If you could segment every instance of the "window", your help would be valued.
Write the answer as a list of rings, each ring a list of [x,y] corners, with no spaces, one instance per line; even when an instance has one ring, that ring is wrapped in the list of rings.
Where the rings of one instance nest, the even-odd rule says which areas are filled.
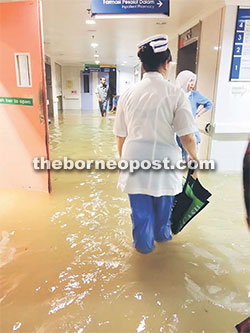
[[[15,54],[16,75],[17,79],[17,86],[20,87],[30,87],[32,86],[31,77],[30,55],[31,54],[25,53],[18,53],[20,54]]]

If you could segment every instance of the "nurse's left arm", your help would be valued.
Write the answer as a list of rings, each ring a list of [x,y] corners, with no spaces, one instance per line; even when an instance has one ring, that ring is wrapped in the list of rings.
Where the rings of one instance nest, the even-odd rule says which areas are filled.
[[[121,158],[122,154],[122,150],[124,142],[128,134],[126,121],[125,120],[123,101],[123,100],[122,96],[119,100],[117,107],[117,111],[115,119],[113,132],[117,138],[118,150],[120,158]]]

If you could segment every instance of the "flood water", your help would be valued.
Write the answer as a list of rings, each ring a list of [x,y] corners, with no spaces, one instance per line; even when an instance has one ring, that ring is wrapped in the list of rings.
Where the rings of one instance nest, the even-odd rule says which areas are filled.
[[[234,326],[250,315],[250,236],[244,219],[245,211],[243,203],[241,173],[208,173],[200,175],[201,181],[213,194],[208,207],[191,222],[189,226],[167,243],[157,244],[154,252],[148,255],[139,254],[132,247],[130,212],[127,196],[116,189],[117,172],[105,171],[76,171],[72,172],[53,171],[52,176],[53,191],[51,195],[21,190],[5,190],[0,192],[0,209],[1,232],[0,237],[1,283],[1,332],[36,332],[40,333],[65,332],[184,332],[236,332]],[[60,116],[58,123],[50,124],[51,159],[60,159],[66,156],[72,159],[113,159],[117,154],[114,137],[112,133],[113,118],[103,119],[96,115],[87,115],[74,111],[68,111]]]

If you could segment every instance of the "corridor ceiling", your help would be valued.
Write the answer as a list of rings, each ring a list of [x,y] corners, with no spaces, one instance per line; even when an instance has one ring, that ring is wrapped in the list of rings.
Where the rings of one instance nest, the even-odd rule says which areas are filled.
[[[133,66],[137,64],[136,49],[137,43],[151,35],[155,34],[164,33],[168,34],[170,39],[177,36],[177,34],[183,32],[196,23],[209,12],[221,7],[225,4],[225,0],[170,0],[170,17],[162,18],[143,18],[114,19],[96,20],[96,25],[87,25],[85,21],[91,18],[88,9],[90,9],[90,0],[42,0],[43,10],[44,34],[44,41],[46,54],[55,58],[57,62],[63,65],[81,65],[85,63],[94,63],[95,59],[94,54],[98,52],[101,64],[126,64],[126,66]],[[99,44],[95,51],[90,45],[93,41]]]

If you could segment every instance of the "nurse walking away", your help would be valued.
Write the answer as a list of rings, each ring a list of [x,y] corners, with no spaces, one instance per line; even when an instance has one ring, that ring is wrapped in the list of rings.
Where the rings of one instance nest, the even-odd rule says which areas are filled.
[[[99,107],[102,117],[106,117],[108,105],[109,91],[109,87],[106,83],[106,78],[104,77],[103,76],[100,80],[100,84],[98,85],[96,89],[96,93],[99,103]]]
[[[151,160],[163,160],[167,158],[174,164],[181,159],[181,153],[175,139],[175,132],[179,136],[183,145],[191,158],[197,161],[195,137],[195,123],[192,115],[189,101],[184,92],[166,80],[171,54],[168,48],[168,37],[164,35],[156,35],[139,44],[138,56],[141,60],[144,72],[143,79],[138,83],[123,93],[119,99],[114,127],[114,133],[117,137],[119,156],[125,160]],[[150,253],[154,248],[154,241],[163,242],[171,239],[170,226],[170,214],[174,196],[182,191],[182,174],[177,170],[165,170],[139,170],[132,174],[127,171],[121,171],[119,176],[118,187],[128,194],[132,211],[133,236],[135,248],[142,253]]]
[[[209,110],[212,109],[213,105],[212,101],[206,97],[202,95],[199,91],[195,90],[194,89],[197,79],[197,75],[190,71],[184,70],[178,74],[176,79],[176,83],[178,87],[183,89],[183,90],[187,95],[191,104],[192,113],[194,118],[195,119],[203,114]],[[182,154],[183,160],[188,161],[188,155],[181,142],[180,138],[177,135],[177,140],[178,144],[182,150]],[[198,146],[201,141],[200,133],[198,129],[198,125],[196,123],[196,129],[195,133],[196,141],[196,149],[198,154]]]

